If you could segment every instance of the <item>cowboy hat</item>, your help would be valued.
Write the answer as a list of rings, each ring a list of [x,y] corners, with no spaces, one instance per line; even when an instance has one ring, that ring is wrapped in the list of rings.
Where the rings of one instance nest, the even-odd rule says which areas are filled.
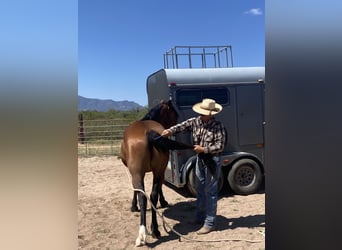
[[[193,105],[192,109],[196,112],[203,115],[213,115],[217,114],[222,111],[222,107],[221,105],[216,103],[215,100],[206,98],[207,99],[203,99],[201,103],[196,103],[198,104]]]

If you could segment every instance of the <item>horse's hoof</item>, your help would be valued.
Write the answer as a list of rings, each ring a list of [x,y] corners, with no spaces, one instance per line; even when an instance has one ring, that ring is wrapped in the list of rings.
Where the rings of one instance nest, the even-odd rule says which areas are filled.
[[[152,237],[158,239],[162,238],[161,237],[161,235],[159,231],[158,230],[153,232],[152,233]]]
[[[146,245],[146,242],[139,239],[137,239],[135,245],[137,247],[143,246]]]
[[[169,207],[167,206],[169,205],[167,201],[162,201],[160,202],[161,208]]]
[[[134,207],[133,205],[131,208],[131,212],[138,212],[139,210],[137,206]]]
[[[138,239],[137,237],[135,244],[137,247],[141,246],[146,245],[146,227],[141,225],[139,229]]]

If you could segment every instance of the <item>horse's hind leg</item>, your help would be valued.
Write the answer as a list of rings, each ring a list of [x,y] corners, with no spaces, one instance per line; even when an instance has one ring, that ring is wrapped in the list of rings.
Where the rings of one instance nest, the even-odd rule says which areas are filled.
[[[138,236],[136,240],[136,246],[141,246],[146,244],[146,233],[147,235],[146,226],[146,209],[147,199],[144,193],[140,192],[138,192],[138,197],[140,209],[140,224]]]
[[[132,204],[131,209],[132,212],[136,212],[140,210],[138,210],[137,201],[138,191],[134,191],[133,194]]]
[[[159,195],[159,201],[162,208],[164,208],[168,206],[168,202],[166,201],[164,196],[163,193],[162,189],[162,185],[161,184],[158,191]]]
[[[135,245],[137,246],[141,246],[146,244],[146,237],[147,233],[146,226],[146,209],[147,199],[145,195],[145,191],[143,186],[139,188],[142,192],[138,191],[136,191],[137,193],[140,209],[140,224],[138,236],[136,240],[135,241]]]
[[[152,205],[153,203],[154,208],[152,208],[152,221],[151,225],[152,237],[157,238],[159,239],[161,235],[158,229],[158,225],[156,216],[156,212],[155,210],[158,200],[158,196],[161,184],[160,182],[160,178],[156,178],[154,175],[153,179],[153,183],[152,190],[150,197]]]
[[[136,175],[132,175],[132,180],[133,188],[135,189],[134,194],[133,200],[137,198],[139,203],[140,211],[140,225],[137,239],[136,240],[136,246],[141,246],[146,244],[146,237],[147,233],[146,226],[146,213],[147,199],[145,195],[144,182],[144,177],[143,177]]]

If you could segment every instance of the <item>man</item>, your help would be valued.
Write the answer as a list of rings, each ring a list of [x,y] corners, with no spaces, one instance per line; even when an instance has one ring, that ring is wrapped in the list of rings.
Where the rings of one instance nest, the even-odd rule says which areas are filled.
[[[199,185],[197,189],[196,214],[196,223],[204,226],[196,233],[201,234],[206,234],[214,230],[215,230],[215,222],[217,209],[218,187],[218,183],[221,172],[220,155],[224,148],[226,135],[224,125],[220,122],[214,119],[214,114],[215,115],[222,111],[222,106],[218,104],[212,99],[203,99],[201,103],[195,104],[192,109],[201,116],[191,118],[167,129],[162,132],[162,136],[166,137],[183,131],[191,131],[194,145],[194,150],[197,154],[196,167],[196,175],[199,180]]]

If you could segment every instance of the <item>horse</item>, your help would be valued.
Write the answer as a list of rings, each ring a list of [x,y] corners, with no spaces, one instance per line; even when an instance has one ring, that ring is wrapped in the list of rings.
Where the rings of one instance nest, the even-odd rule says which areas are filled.
[[[128,169],[132,177],[132,185],[134,190],[131,211],[137,211],[137,196],[140,209],[140,224],[138,236],[136,240],[136,246],[140,246],[146,244],[146,207],[147,199],[144,192],[144,181],[145,173],[152,171],[153,175],[153,182],[150,197],[151,203],[155,208],[157,204],[159,195],[161,207],[168,206],[162,191],[162,186],[164,179],[164,174],[169,158],[169,150],[180,149],[188,149],[189,145],[176,142],[160,136],[163,130],[177,124],[178,115],[172,104],[171,99],[167,102],[163,101],[154,107],[140,120],[134,122],[125,129],[120,151],[121,160]],[[156,212],[152,207],[152,220],[151,227],[152,237],[159,239],[161,235],[158,228]]]

